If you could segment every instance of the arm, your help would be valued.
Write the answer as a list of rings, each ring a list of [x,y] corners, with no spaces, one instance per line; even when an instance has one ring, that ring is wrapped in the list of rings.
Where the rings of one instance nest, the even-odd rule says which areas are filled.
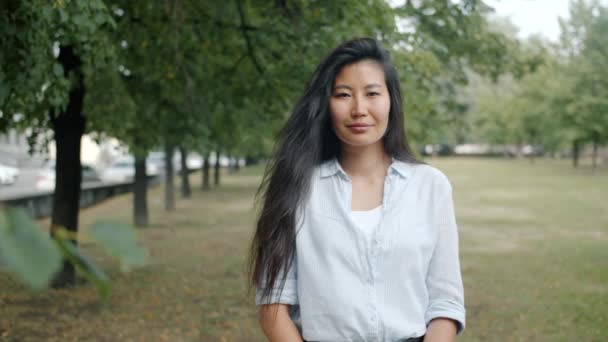
[[[285,281],[282,287],[277,283],[271,293],[269,298],[262,298],[263,286],[256,289],[256,304],[258,307],[258,317],[259,323],[264,333],[270,342],[278,341],[282,342],[303,341],[295,324],[290,317],[290,309],[292,305],[297,305],[299,302],[297,290],[297,256],[295,252],[290,267],[285,275]]]
[[[279,341],[282,342],[302,342],[303,340],[298,330],[289,315],[289,311],[290,305],[282,304],[259,305],[258,316],[260,325],[269,342]]]
[[[442,318],[436,318],[431,321],[428,327],[424,338],[424,342],[453,342],[457,333],[457,323],[450,319]]]
[[[428,336],[424,341],[452,341],[457,333],[461,333],[465,325],[464,293],[460,269],[459,257],[458,234],[453,205],[451,186],[446,178],[446,182],[436,197],[435,212],[438,231],[437,241],[430,262],[426,280],[429,297],[429,304],[426,311],[425,318]]]

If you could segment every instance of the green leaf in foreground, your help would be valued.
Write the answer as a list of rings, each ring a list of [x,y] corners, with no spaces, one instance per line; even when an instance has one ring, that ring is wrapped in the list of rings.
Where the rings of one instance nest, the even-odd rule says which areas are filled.
[[[22,281],[33,290],[41,290],[47,287],[55,273],[60,269],[62,259],[60,253],[46,232],[37,226],[24,210],[17,208],[8,208],[0,216],[0,259],[16,277]]]
[[[136,231],[130,226],[123,223],[111,221],[100,221],[91,226],[87,231],[87,236],[94,241],[111,255],[117,258],[120,262],[122,271],[127,271],[134,267],[145,265],[147,255],[146,250],[137,244]]]
[[[64,238],[62,234],[58,234],[55,240],[56,244],[62,252],[65,258],[75,265],[76,269],[88,280],[95,285],[101,297],[105,300],[110,296],[111,285],[109,277],[98,267],[70,241]]]

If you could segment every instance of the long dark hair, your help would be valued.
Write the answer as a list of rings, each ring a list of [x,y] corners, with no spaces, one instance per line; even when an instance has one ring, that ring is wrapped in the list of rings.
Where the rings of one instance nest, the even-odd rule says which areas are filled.
[[[363,60],[375,60],[383,67],[386,83],[390,96],[390,107],[388,127],[383,139],[384,149],[389,156],[402,161],[418,163],[407,141],[402,106],[402,96],[396,70],[391,60],[390,54],[373,38],[360,38],[345,42],[337,47],[318,65],[309,82],[303,95],[296,104],[288,120],[278,135],[273,157],[268,165],[262,182],[258,191],[258,200],[263,201],[262,209],[258,217],[256,230],[251,247],[249,263],[250,285],[263,288],[262,297],[267,300],[274,288],[283,288],[287,272],[291,265],[295,251],[296,225],[296,218],[298,211],[309,194],[310,182],[314,168],[323,162],[339,156],[340,142],[331,128],[329,105],[335,78],[344,66]]]

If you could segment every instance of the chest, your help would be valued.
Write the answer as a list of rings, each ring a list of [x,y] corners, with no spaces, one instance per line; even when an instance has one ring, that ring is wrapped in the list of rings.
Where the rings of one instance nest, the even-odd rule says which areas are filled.
[[[370,210],[382,204],[384,189],[384,180],[382,179],[363,180],[357,179],[353,179],[351,183],[352,184],[351,203],[351,209],[355,211],[363,211]]]
[[[297,238],[298,250],[302,249],[309,253],[316,253],[324,260],[348,260],[350,264],[355,260],[360,260],[364,264],[378,260],[416,260],[423,262],[431,256],[438,233],[433,212],[433,199],[430,192],[420,191],[415,188],[408,188],[403,183],[387,182],[384,189],[374,188],[376,197],[372,200],[363,193],[357,194],[357,188],[343,181],[316,188],[312,194],[305,212],[303,224]],[[358,227],[352,214],[352,210],[362,207],[366,209],[378,206],[381,202],[382,206],[379,223],[373,232],[364,233]],[[362,202],[355,203],[358,198]]]

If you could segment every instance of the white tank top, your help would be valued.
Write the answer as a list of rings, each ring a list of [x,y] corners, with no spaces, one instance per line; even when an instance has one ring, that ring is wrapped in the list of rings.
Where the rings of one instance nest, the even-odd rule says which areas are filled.
[[[365,234],[367,238],[371,238],[373,232],[380,223],[381,215],[381,210],[382,206],[379,206],[373,209],[365,211],[351,211],[351,216],[354,222],[359,229]]]

